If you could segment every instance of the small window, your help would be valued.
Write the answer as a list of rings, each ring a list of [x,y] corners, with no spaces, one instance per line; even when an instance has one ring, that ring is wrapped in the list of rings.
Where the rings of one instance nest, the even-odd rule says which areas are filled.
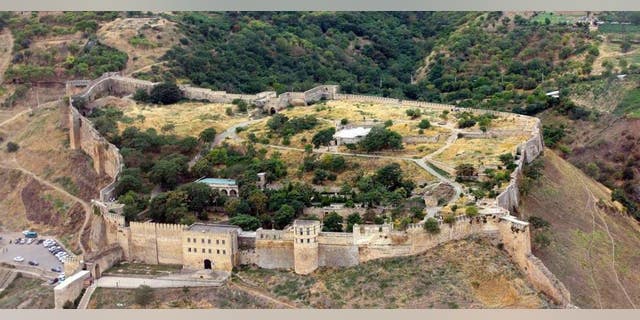
[[[223,255],[226,255],[226,250],[223,250]]]
[[[307,243],[310,243],[310,239],[307,239]]]
[[[205,239],[203,237],[201,240],[201,243],[205,243]]]
[[[218,248],[216,251],[216,254],[220,254],[220,250]]]
[[[191,252],[192,251],[191,248],[188,248],[188,252]]]
[[[190,242],[190,238],[187,238],[187,242],[191,243]]]
[[[208,239],[208,244],[211,244],[211,239]]]
[[[203,247],[202,249],[202,253],[205,253],[205,249]]]
[[[225,244],[225,240],[222,240],[222,244],[224,245]]]
[[[308,236],[309,234],[310,236],[310,230],[308,227],[306,231]]]
[[[211,254],[212,252],[212,250],[210,249],[208,249],[208,253]]]
[[[216,240],[216,244],[219,244],[219,240]]]

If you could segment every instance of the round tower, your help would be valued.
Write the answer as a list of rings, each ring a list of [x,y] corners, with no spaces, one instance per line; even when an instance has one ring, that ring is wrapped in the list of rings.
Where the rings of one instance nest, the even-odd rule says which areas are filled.
[[[320,231],[320,222],[315,220],[295,220],[293,225],[294,231],[294,271],[299,274],[310,274],[318,268],[319,262],[318,236]]]

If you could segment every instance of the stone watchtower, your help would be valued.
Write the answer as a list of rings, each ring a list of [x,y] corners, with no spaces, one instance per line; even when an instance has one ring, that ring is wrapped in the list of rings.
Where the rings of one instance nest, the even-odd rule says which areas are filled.
[[[311,273],[317,269],[319,264],[318,237],[320,230],[320,222],[315,220],[295,220],[293,225],[294,231],[294,269],[297,274],[307,274]]]

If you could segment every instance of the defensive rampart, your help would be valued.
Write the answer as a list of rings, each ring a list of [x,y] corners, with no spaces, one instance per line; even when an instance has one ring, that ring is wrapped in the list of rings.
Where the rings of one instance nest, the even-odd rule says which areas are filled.
[[[472,219],[460,216],[453,224],[439,223],[442,232],[435,234],[426,233],[421,224],[412,225],[405,231],[396,231],[389,225],[375,225],[355,226],[353,233],[333,233],[321,232],[318,237],[318,265],[335,267],[356,265],[361,262],[380,258],[410,255],[424,252],[442,243],[475,235],[489,236],[503,243],[508,253],[535,287],[563,305],[571,303],[568,291],[531,252],[528,224],[511,217],[508,212],[518,207],[518,184],[523,165],[532,161],[544,150],[540,130],[540,121],[535,119],[536,123],[528,140],[517,147],[517,166],[507,187],[496,199],[496,204],[504,210],[501,214],[486,214]],[[96,171],[112,178],[113,182],[101,191],[100,200],[96,200],[94,205],[102,215],[106,224],[108,242],[122,247],[121,255],[128,259],[157,264],[183,264],[181,234],[186,226],[132,222],[128,227],[115,204],[109,202],[113,197],[113,189],[123,162],[118,149],[102,138],[80,111],[74,107],[73,102],[83,100],[87,103],[105,95],[122,95],[131,94],[140,89],[150,91],[155,83],[123,77],[117,74],[106,74],[100,78],[90,82],[82,93],[70,100],[69,111],[71,146],[76,149],[81,149],[92,157]],[[289,92],[278,95],[272,92],[265,92],[254,95],[241,95],[186,86],[180,86],[187,99],[226,103],[239,99],[261,106],[268,112],[276,112],[293,104],[305,105],[321,100],[341,100],[402,105],[440,110],[486,113],[512,117],[517,115],[487,110],[462,108],[441,104],[362,95],[338,94],[338,86],[320,86],[304,92]],[[239,263],[254,263],[263,268],[290,268],[295,267],[293,230],[259,230],[254,234],[240,235]],[[107,260],[112,261],[118,253],[114,250]]]

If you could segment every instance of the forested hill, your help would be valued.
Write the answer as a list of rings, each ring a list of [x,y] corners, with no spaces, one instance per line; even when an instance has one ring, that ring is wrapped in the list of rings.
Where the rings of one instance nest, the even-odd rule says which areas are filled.
[[[319,83],[336,83],[341,85],[343,91],[400,97],[425,98],[418,85],[411,82],[416,70],[433,48],[435,43],[480,13],[452,12],[313,12],[204,13],[181,13],[175,18],[179,21],[185,35],[180,45],[168,52],[165,58],[170,61],[174,75],[178,78],[187,78],[196,85],[234,92],[253,93],[266,90],[286,91],[295,90],[306,90]]]

